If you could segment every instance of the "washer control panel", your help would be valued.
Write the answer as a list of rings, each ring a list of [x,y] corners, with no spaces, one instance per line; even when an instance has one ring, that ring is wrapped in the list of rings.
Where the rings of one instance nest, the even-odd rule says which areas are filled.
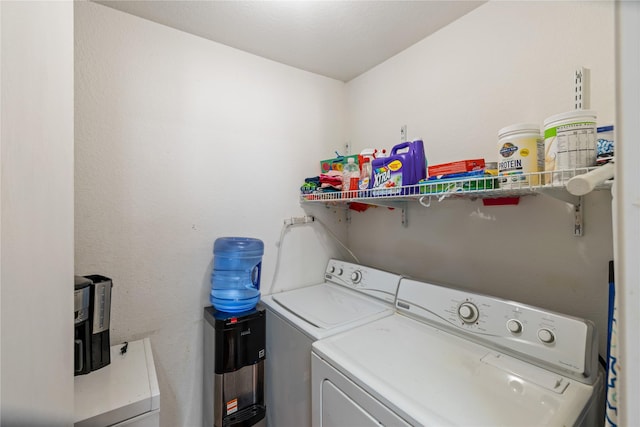
[[[332,259],[328,262],[325,272],[325,280],[332,283],[347,287],[356,291],[365,293],[376,298],[386,301],[392,304],[394,303],[397,290],[401,277],[402,276],[370,267],[338,260]]]
[[[399,286],[396,307],[406,314],[439,328],[449,330],[464,337],[546,367],[552,367],[564,373],[570,373],[583,382],[588,382],[585,378],[597,377],[597,345],[594,325],[588,321],[507,300],[442,286],[403,278]]]

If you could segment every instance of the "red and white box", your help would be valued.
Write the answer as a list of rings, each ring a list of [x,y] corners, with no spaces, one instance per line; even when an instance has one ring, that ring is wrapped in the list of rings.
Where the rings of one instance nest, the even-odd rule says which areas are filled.
[[[435,176],[454,174],[467,172],[484,169],[485,165],[485,159],[471,159],[469,160],[464,160],[441,164],[428,166],[428,177]]]

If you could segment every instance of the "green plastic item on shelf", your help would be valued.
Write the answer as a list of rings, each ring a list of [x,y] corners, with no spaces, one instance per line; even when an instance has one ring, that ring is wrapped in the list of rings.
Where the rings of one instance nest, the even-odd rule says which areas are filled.
[[[439,181],[423,182],[420,183],[420,194],[430,194],[448,192],[457,192],[474,191],[494,189],[497,188],[496,178],[479,178],[469,180],[449,181],[437,182]]]

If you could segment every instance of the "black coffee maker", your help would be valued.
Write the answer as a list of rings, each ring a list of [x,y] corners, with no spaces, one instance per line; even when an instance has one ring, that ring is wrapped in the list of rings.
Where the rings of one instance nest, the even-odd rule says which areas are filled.
[[[90,275],[86,276],[75,276],[74,305],[74,375],[83,375],[109,365],[110,361],[110,341],[109,330],[112,282],[109,278],[99,275]]]

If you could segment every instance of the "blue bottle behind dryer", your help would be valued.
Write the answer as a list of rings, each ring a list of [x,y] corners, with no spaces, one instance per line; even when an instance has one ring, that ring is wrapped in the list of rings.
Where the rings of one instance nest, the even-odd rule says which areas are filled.
[[[262,241],[254,238],[236,237],[222,237],[215,240],[213,249],[214,259],[211,280],[211,289],[210,300],[214,307],[218,310],[230,313],[238,313],[253,309],[260,299],[260,281],[262,256],[264,252],[264,245]]]

